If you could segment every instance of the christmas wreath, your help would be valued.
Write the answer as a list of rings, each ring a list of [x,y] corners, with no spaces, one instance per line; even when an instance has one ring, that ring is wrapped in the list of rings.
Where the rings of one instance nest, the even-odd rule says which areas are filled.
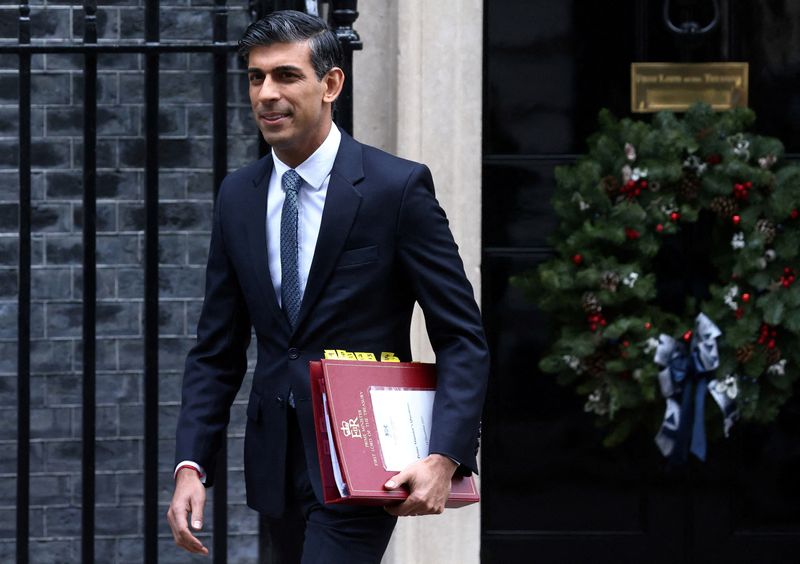
[[[763,423],[773,421],[791,393],[800,368],[800,285],[794,283],[800,264],[800,167],[782,161],[783,147],[779,140],[749,133],[756,116],[749,108],[715,113],[706,105],[694,105],[682,117],[666,111],[655,115],[651,123],[629,119],[616,120],[607,110],[600,113],[600,130],[589,139],[589,152],[573,165],[556,168],[557,185],[552,202],[559,223],[552,240],[556,255],[531,274],[515,279],[550,316],[558,337],[539,365],[586,398],[584,409],[609,426],[604,443],[612,446],[626,439],[634,429],[651,420],[659,449],[666,455],[683,461],[689,452],[705,458],[705,418],[714,418],[725,434],[736,419]],[[705,409],[706,395],[722,409]]]

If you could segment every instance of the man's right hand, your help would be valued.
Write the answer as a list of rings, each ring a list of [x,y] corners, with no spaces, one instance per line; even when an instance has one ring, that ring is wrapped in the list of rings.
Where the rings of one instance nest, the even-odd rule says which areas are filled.
[[[191,513],[191,527],[198,532],[202,527],[204,506],[206,497],[205,488],[201,482],[197,472],[190,468],[182,468],[177,472],[175,491],[167,515],[168,522],[177,545],[182,548],[192,553],[208,555],[208,550],[190,530],[188,517]]]

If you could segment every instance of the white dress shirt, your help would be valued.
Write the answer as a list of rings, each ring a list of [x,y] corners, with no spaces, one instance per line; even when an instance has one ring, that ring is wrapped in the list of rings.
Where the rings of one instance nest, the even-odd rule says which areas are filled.
[[[331,172],[341,142],[341,134],[336,125],[332,124],[329,134],[315,152],[294,169],[303,180],[298,195],[298,259],[300,290],[304,294],[318,236]],[[290,167],[281,161],[272,150],[273,166],[267,188],[266,238],[267,244],[268,264],[278,304],[281,305],[280,223],[285,194],[281,179]],[[200,474],[201,482],[205,483],[206,477],[204,469],[194,461],[186,460],[176,464],[174,475],[182,467],[192,467]]]
[[[303,180],[298,195],[298,259],[300,290],[304,294],[319,232],[331,172],[341,139],[341,134],[336,126],[332,125],[328,136],[312,155],[294,169]],[[281,214],[285,198],[285,191],[282,185],[282,175],[291,168],[281,161],[273,151],[272,155],[274,165],[269,180],[267,200],[267,215],[266,220],[268,264],[277,300],[281,306],[281,284],[280,235]]]

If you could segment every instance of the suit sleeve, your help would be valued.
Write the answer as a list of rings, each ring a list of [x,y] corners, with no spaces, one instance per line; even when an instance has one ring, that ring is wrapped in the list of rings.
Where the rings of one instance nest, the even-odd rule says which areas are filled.
[[[489,370],[489,355],[478,308],[444,212],[435,199],[432,176],[426,166],[418,165],[411,174],[405,188],[397,222],[397,245],[399,256],[424,314],[429,337],[436,355],[437,383],[429,451],[445,455],[461,463],[460,471],[477,472],[476,451]]]
[[[230,407],[241,385],[247,366],[246,352],[251,338],[251,323],[237,276],[225,248],[222,223],[225,188],[224,182],[215,207],[206,276],[205,296],[197,331],[197,342],[187,356],[182,391],[182,402],[176,434],[176,461],[189,460],[196,462],[207,472],[206,487],[213,485],[216,454],[220,447],[230,416]]]

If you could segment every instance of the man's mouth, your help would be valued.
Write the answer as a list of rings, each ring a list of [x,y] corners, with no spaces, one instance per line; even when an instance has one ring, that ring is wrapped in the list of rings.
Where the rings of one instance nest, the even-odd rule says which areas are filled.
[[[280,123],[289,117],[289,113],[283,112],[260,112],[259,115],[259,120],[263,123],[270,125],[274,125]]]

